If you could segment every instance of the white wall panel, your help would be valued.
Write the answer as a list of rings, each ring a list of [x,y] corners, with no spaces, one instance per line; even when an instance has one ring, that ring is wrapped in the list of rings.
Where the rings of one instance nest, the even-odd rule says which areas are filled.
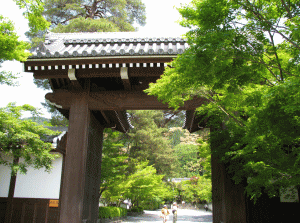
[[[280,194],[280,201],[283,202],[295,203],[296,202],[298,203],[299,202],[298,197],[298,193],[295,187],[290,187],[287,191],[283,192],[281,189]]]
[[[0,165],[0,197],[8,197],[10,181],[11,175],[11,171],[9,167],[2,165]]]
[[[57,199],[59,198],[60,184],[61,180],[62,162],[62,154],[60,157],[53,161],[53,168],[50,173],[46,172],[45,173],[45,169],[39,169],[39,170],[29,167],[26,175],[20,174],[17,175],[16,185],[14,197],[21,198],[46,198]]]

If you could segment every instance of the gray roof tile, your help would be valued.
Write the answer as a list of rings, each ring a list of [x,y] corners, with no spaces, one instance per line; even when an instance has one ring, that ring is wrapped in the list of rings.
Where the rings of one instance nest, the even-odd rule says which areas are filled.
[[[143,36],[142,34],[134,32],[101,33],[53,33],[49,32],[46,36],[45,41],[42,46],[32,51],[32,55],[29,59],[39,58],[43,59],[50,58],[61,58],[84,57],[98,57],[121,56],[128,56],[167,55],[173,55],[182,54],[188,46],[183,38],[177,37],[157,37]]]

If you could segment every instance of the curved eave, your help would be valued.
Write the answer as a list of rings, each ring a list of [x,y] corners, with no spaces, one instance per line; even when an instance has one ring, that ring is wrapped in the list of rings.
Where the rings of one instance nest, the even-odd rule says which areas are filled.
[[[202,116],[196,115],[196,111],[194,110],[188,110],[187,112],[186,110],[186,115],[185,122],[183,128],[184,129],[186,129],[191,133],[195,132],[204,128],[207,128],[207,124],[208,118],[204,118],[203,114]]]

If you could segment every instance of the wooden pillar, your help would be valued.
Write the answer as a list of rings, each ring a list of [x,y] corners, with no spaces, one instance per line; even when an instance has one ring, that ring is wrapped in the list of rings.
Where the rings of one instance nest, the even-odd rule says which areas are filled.
[[[226,171],[224,164],[219,162],[217,158],[212,155],[211,159],[212,171],[212,195],[213,203],[212,201],[213,207],[213,223],[247,223],[246,206],[246,202],[244,192],[244,187],[240,184],[238,185],[233,182]]]
[[[100,184],[101,158],[102,152],[103,128],[95,118],[89,109],[87,101],[83,94],[72,101],[69,117],[69,126],[66,150],[65,163],[63,181],[63,185],[60,204],[60,223],[70,222],[75,223],[87,222],[88,223],[96,223],[98,218],[98,208]]]
[[[100,186],[101,164],[102,153],[103,133],[104,128],[100,125],[96,118],[91,114],[89,137],[89,142],[87,154],[86,174],[86,178],[84,194],[84,201],[83,220],[87,220],[84,222],[89,222],[96,223],[98,219],[99,211]]]
[[[246,206],[246,202],[244,193],[244,189],[243,185],[234,184],[226,170],[225,165],[218,160],[218,158],[213,155],[211,156],[212,176],[212,193],[213,215],[213,223],[247,223]],[[214,146],[212,142],[212,151]]]
[[[218,159],[215,156],[211,155],[211,159],[212,177],[212,196],[213,216],[213,222],[215,223],[219,223],[225,220],[224,219],[223,213],[225,213],[225,194],[224,189],[225,191],[224,184],[224,172],[221,165],[218,163]]]
[[[60,187],[59,200],[59,216],[61,212],[61,205],[62,195],[63,183],[64,179],[65,165],[66,153],[63,153],[62,156],[62,166],[61,181]],[[64,152],[66,152],[66,147],[65,145]]]

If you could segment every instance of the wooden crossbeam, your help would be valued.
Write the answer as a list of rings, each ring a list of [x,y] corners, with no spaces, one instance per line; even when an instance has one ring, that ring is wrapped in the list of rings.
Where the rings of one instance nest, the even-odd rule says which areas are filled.
[[[147,94],[141,91],[108,91],[92,92],[86,93],[81,90],[80,95],[86,97],[88,101],[90,110],[140,110],[155,109],[159,109],[163,110],[170,109],[169,106],[158,101],[156,97],[147,95]],[[45,96],[47,100],[58,105],[62,106],[63,109],[69,109],[71,105],[73,98],[78,96],[78,91],[57,90],[53,93],[49,93]],[[179,108],[181,110],[192,110],[202,105],[206,100],[202,98],[197,98],[185,102],[183,107]]]
[[[123,67],[119,68],[121,67],[104,68],[100,67],[102,68],[80,69],[82,68],[76,69],[76,77],[78,78],[82,78],[115,77],[120,77],[120,71]],[[128,69],[128,76],[133,77],[158,77],[163,74],[164,70],[164,66],[160,67],[154,66],[155,67],[148,66],[150,67],[127,67]],[[71,70],[69,69],[61,69],[56,70],[53,69],[49,70],[39,70],[33,71],[34,73],[34,78],[37,79],[43,79],[64,78],[68,78],[68,70]]]

